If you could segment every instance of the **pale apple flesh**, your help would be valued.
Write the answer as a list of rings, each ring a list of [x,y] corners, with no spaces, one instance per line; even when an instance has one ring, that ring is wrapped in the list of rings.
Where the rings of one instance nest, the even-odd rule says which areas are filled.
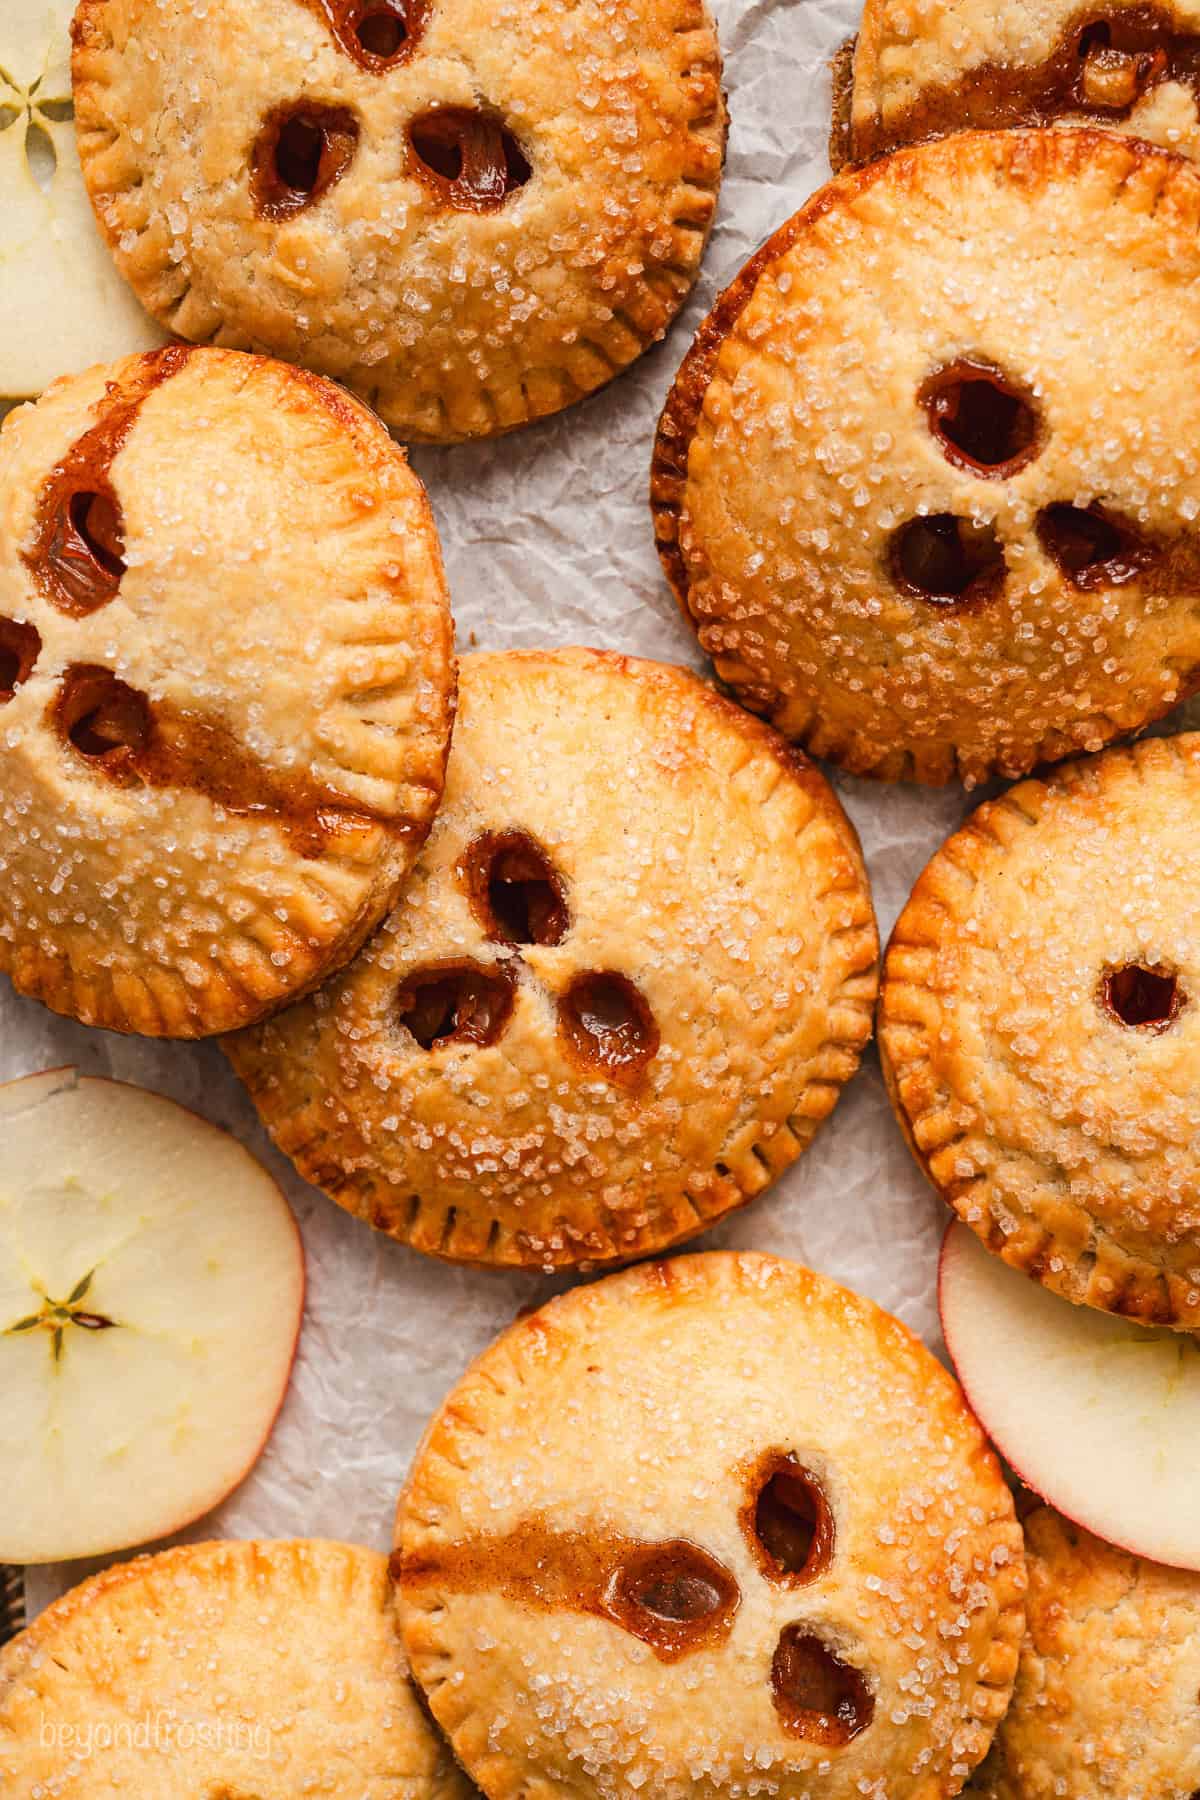
[[[246,1475],[266,1441],[286,1391],[304,1307],[304,1259],[298,1228],[278,1185],[232,1137],[159,1095],[62,1068],[0,1086],[0,1561],[30,1565],[126,1549],[176,1531],[219,1504]]]
[[[36,397],[55,377],[167,341],[121,278],[94,216],[79,164],[72,113],[70,70],[70,25],[76,0],[11,0],[0,8],[0,190],[0,400]]]
[[[1057,1510],[1100,1538],[1149,1560],[1200,1571],[1200,1339],[1176,1331],[1151,1329],[1063,1299],[1009,1267],[960,1222],[953,1222],[943,1242],[939,1273],[939,1303],[944,1337],[969,1403],[998,1450],[1024,1482]]]

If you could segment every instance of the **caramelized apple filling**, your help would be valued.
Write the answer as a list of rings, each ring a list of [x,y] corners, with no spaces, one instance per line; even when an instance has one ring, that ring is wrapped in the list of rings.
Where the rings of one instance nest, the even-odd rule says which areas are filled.
[[[496,210],[532,177],[531,165],[516,137],[498,118],[485,111],[466,107],[448,106],[433,109],[412,120],[409,126],[410,168],[446,205],[462,210],[484,212]]]
[[[615,1082],[636,1083],[657,1052],[660,1040],[658,1028],[647,1002],[630,979],[616,972],[587,972],[576,977],[559,1001],[560,1032],[576,1060]]]
[[[846,1745],[870,1725],[875,1704],[864,1676],[802,1625],[793,1624],[782,1631],[772,1663],[771,1684],[775,1705],[785,1731],[814,1743],[833,1747]]]
[[[894,534],[891,545],[891,567],[894,580],[904,593],[947,607],[978,604],[996,597],[1002,589],[1005,571],[1004,550],[993,527],[946,513],[911,519]]]
[[[0,706],[11,701],[17,689],[31,674],[41,649],[41,636],[32,624],[0,617]]]
[[[350,109],[305,102],[275,109],[267,118],[252,152],[252,186],[259,215],[273,220],[288,219],[316,202],[342,178],[353,159],[359,136],[359,123]]]
[[[486,834],[469,846],[461,870],[476,917],[492,939],[515,945],[556,945],[563,939],[569,924],[564,884],[547,853],[525,832],[517,830]]]
[[[1110,1015],[1126,1026],[1161,1033],[1173,1023],[1182,1009],[1184,998],[1177,976],[1165,968],[1129,964],[1106,972],[1101,983],[1101,1002]]]
[[[515,978],[504,968],[465,962],[438,965],[416,972],[405,981],[396,999],[400,1020],[424,1050],[432,1050],[451,1043],[468,1043],[483,1046],[495,1043],[507,1025],[515,1000]]]
[[[1038,416],[1028,398],[995,366],[979,358],[962,358],[930,375],[917,395],[928,417],[930,429],[950,462],[967,472],[993,479],[1010,476],[1033,459],[1039,447]]]
[[[833,1556],[835,1540],[833,1516],[820,1482],[792,1453],[773,1452],[756,1468],[751,1484],[751,1500],[742,1515],[743,1528],[767,1576],[799,1586],[815,1580],[828,1569]]]

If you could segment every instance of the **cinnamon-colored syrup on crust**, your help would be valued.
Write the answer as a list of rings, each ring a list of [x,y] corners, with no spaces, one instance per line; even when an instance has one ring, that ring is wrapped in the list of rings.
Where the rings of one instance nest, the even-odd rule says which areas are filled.
[[[397,1552],[392,1559],[392,1578],[402,1587],[436,1586],[455,1592],[495,1592],[521,1606],[542,1611],[575,1611],[607,1619],[648,1645],[659,1659],[669,1663],[726,1639],[742,1597],[735,1577],[721,1562],[689,1540],[644,1541],[599,1527],[589,1531],[557,1531],[542,1518],[534,1516],[507,1533],[458,1542],[415,1557]]]

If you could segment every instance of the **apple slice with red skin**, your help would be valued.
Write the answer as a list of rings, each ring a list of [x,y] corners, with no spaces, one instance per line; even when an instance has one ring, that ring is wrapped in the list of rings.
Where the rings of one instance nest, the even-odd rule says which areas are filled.
[[[1024,1483],[1066,1516],[1095,1535],[1146,1559],[1200,1571],[1200,1339],[1177,1331],[1152,1329],[1061,1298],[990,1254],[967,1225],[954,1221],[944,1237],[939,1266],[939,1304],[943,1333],[961,1385],[985,1432]]]
[[[166,1098],[122,1083],[86,1078],[68,1067],[0,1086],[0,1559],[27,1565],[114,1552],[175,1532],[211,1510],[236,1487],[256,1461],[283,1402],[297,1345],[305,1291],[304,1253],[296,1222],[278,1185],[234,1138]]]

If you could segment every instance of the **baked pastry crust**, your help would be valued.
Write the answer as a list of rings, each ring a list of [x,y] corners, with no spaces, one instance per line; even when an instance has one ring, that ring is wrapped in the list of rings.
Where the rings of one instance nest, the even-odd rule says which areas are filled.
[[[1200,733],[1119,748],[1022,784],[979,809],[930,861],[897,923],[886,956],[878,1019],[880,1052],[894,1106],[919,1163],[948,1204],[1004,1260],[1072,1301],[1175,1329],[1200,1330],[1200,948],[1195,901],[1200,865],[1194,826],[1200,793]]]
[[[305,1003],[225,1044],[274,1139],[304,1174],[350,1211],[415,1248],[454,1260],[556,1268],[645,1254],[698,1232],[761,1190],[804,1150],[858,1064],[877,992],[878,937],[856,834],[822,775],[778,738],[683,670],[591,650],[481,654],[466,658],[445,800],[427,846],[395,911],[349,969]],[[560,910],[549,928],[507,927],[489,898],[489,858],[520,847]],[[422,1027],[405,1003],[444,972],[469,982],[459,1029]],[[580,1037],[580,1005],[599,1029]]]
[[[994,1748],[968,1791],[982,1800],[1189,1800],[1200,1785],[1200,1737],[1196,1730],[1197,1695],[1200,1690],[1200,1575],[1163,1567],[1109,1546],[1045,1507],[1025,1521],[1028,1575],[1027,1626],[1012,1703],[998,1729]]]
[[[56,383],[38,404],[9,415],[0,438],[0,885],[0,964],[21,991],[89,1024],[156,1035],[197,1036],[242,1025],[304,991],[346,960],[388,908],[424,837],[440,797],[453,703],[452,628],[437,536],[423,488],[379,423],[329,382],[266,360],[176,345]]]
[[[971,0],[866,0],[846,90],[835,97],[835,126],[830,149],[834,167],[864,162],[906,143],[960,129],[1085,122],[1133,135],[1192,157],[1200,156],[1197,51],[1200,40],[1200,6],[1187,0],[1115,0],[1100,7],[1079,5],[1078,0],[1011,0],[999,7]]]
[[[682,366],[660,422],[651,481],[656,533],[666,574],[724,682],[789,736],[857,773],[930,782],[1013,775],[1140,727],[1195,690],[1200,663],[1196,534],[1200,481],[1186,448],[1192,437],[1192,388],[1177,378],[1200,344],[1195,285],[1200,281],[1200,174],[1181,159],[1114,134],[1068,131],[961,134],[911,149],[830,183],[768,241],[716,303]],[[959,453],[948,434],[962,429],[942,408],[980,399],[986,428],[980,459]]]
[[[695,279],[715,208],[726,130],[718,40],[702,0],[587,0],[568,7],[532,0],[497,11],[474,0],[288,1],[266,9],[252,0],[213,0],[200,10],[179,0],[82,0],[75,22],[74,88],[82,165],[97,216],[119,266],[151,314],[184,338],[283,356],[346,382],[407,440],[450,441],[504,431],[589,395],[664,333]],[[293,142],[302,187],[255,188],[279,130],[300,108],[313,132],[328,127],[325,162],[304,172],[305,142]],[[366,57],[352,27],[361,13],[409,33],[392,57]],[[457,155],[465,172],[449,183]]]
[[[399,1645],[385,1557],[356,1547],[322,1541],[230,1542],[191,1545],[109,1568],[70,1591],[0,1653],[0,1775],[6,1800],[107,1800],[115,1792],[162,1800],[253,1796],[258,1800],[467,1800],[472,1792],[419,1704]]]
[[[825,1278],[775,1258],[721,1253],[640,1266],[571,1292],[515,1323],[461,1380],[430,1427],[399,1508],[394,1563],[403,1640],[413,1672],[462,1764],[493,1800],[520,1795],[703,1800],[758,1791],[786,1799],[860,1800],[864,1793],[928,1800],[954,1795],[984,1752],[1009,1698],[1023,1618],[1022,1536],[995,1461],[955,1382],[899,1322]],[[785,1719],[787,1679],[778,1650],[802,1631],[841,1667],[838,1717]],[[759,1494],[782,1462],[825,1520],[803,1569],[766,1524]],[[659,1635],[682,1616],[694,1636]]]

